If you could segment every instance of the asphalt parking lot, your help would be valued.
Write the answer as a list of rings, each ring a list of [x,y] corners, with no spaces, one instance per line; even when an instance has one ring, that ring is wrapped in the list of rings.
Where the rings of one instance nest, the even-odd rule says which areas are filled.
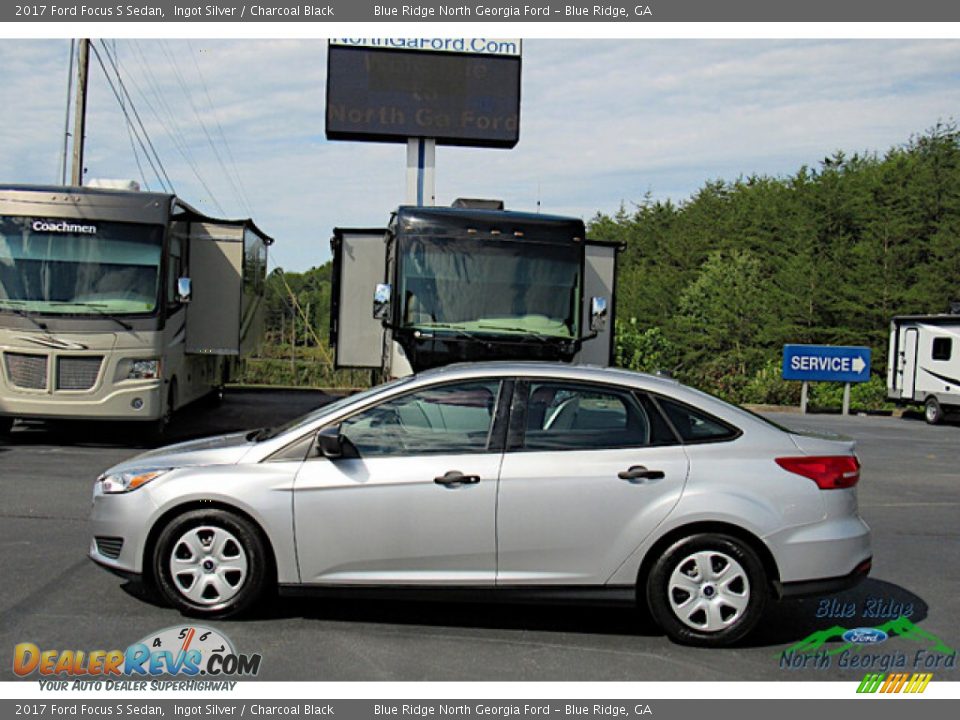
[[[932,427],[912,418],[808,416],[770,413],[770,418],[790,427],[840,433],[856,438],[863,469],[860,490],[861,513],[873,529],[874,565],[870,579],[857,588],[836,596],[779,604],[769,611],[760,629],[739,647],[723,650],[690,649],[672,644],[638,612],[620,608],[285,598],[253,619],[208,623],[230,637],[239,651],[263,654],[260,680],[645,680],[860,680],[866,669],[840,665],[836,654],[827,668],[782,668],[783,651],[814,632],[838,625],[847,628],[877,626],[903,612],[922,630],[910,638],[892,636],[882,648],[886,655],[904,655],[908,672],[937,639],[954,649],[960,644],[960,576],[955,568],[960,552],[960,423]],[[15,644],[28,641],[49,649],[121,649],[152,632],[185,622],[176,611],[155,604],[137,587],[99,569],[86,558],[91,483],[102,470],[149,445],[127,426],[67,425],[16,428],[12,440],[0,440],[0,679],[13,679],[11,658]],[[171,440],[276,423],[326,402],[321,393],[229,393],[221,406],[192,408],[173,425]],[[937,678],[959,679],[957,670],[937,668]],[[878,655],[880,650],[867,648],[855,656]],[[840,649],[837,640],[825,648]]]

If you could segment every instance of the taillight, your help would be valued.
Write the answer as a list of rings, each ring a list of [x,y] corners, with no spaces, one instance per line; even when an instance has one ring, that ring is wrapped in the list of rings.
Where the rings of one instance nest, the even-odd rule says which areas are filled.
[[[860,479],[860,463],[855,455],[842,455],[838,456],[807,456],[776,458],[776,463],[786,470],[814,481],[823,490],[847,488],[855,486]]]

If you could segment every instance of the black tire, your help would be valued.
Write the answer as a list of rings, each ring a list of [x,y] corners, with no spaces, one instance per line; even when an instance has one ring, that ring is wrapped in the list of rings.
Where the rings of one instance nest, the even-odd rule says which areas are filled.
[[[265,543],[257,528],[244,518],[223,510],[192,510],[172,520],[160,534],[152,561],[156,585],[166,600],[186,615],[207,618],[224,618],[239,615],[251,609],[264,595],[272,581],[272,563]]]
[[[0,437],[8,437],[11,431],[14,422],[14,418],[4,416],[0,416]]]
[[[147,434],[150,441],[158,443],[163,441],[173,417],[177,394],[177,388],[176,379],[171,379],[168,389],[166,400],[160,418],[151,422],[149,426],[149,430]]]
[[[931,396],[926,399],[924,407],[924,418],[928,424],[935,425],[940,424],[943,420],[945,414],[941,406],[936,397]]]
[[[681,644],[709,647],[727,646],[740,640],[754,628],[763,614],[769,595],[768,579],[758,556],[748,545],[729,535],[706,533],[688,536],[672,544],[654,564],[646,580],[646,600],[652,615],[670,639]],[[709,563],[706,574],[700,571],[703,563]],[[690,592],[684,590],[681,585],[689,586]]]

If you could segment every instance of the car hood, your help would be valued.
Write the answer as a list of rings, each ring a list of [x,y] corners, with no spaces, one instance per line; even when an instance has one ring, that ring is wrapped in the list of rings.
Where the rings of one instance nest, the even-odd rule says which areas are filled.
[[[247,439],[248,431],[235,433],[179,443],[142,453],[111,468],[106,472],[114,472],[145,468],[175,468],[191,466],[237,464],[256,443]]]

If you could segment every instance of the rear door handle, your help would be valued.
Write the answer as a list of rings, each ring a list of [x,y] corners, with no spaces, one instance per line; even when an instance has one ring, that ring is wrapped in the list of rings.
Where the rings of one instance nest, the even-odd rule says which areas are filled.
[[[644,466],[639,465],[632,466],[627,470],[622,471],[617,474],[619,478],[625,480],[636,480],[644,479],[655,480],[665,478],[665,472],[658,470],[649,470]]]
[[[434,478],[434,483],[448,487],[454,487],[459,485],[474,484],[478,484],[481,478],[477,475],[465,475],[459,471],[452,470],[447,472],[443,475]]]

